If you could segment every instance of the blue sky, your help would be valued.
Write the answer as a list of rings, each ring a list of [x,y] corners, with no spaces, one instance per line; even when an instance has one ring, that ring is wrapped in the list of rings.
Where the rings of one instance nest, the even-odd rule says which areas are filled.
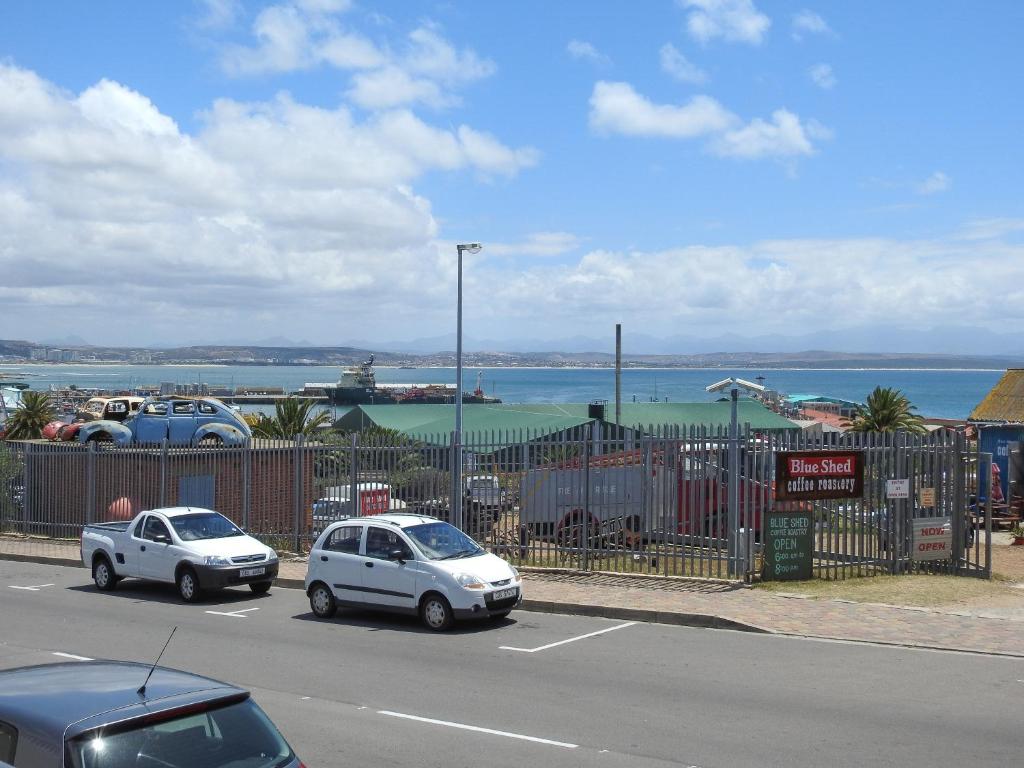
[[[614,321],[654,336],[834,332],[890,324],[900,327],[973,326],[997,330],[1024,315],[1024,205],[1019,194],[1023,111],[1016,77],[1024,68],[1024,5],[1017,3],[768,2],[764,0],[665,0],[661,2],[376,3],[354,0],[284,0],[268,3],[213,0],[193,3],[9,2],[0,7],[0,264],[3,337],[38,338],[75,333],[97,343],[256,340],[278,336],[335,344],[439,336],[453,332],[454,242],[480,240],[485,250],[466,265],[467,330],[479,339],[607,336]],[[1001,307],[977,300],[994,289]],[[115,322],[124,307],[134,322]]]

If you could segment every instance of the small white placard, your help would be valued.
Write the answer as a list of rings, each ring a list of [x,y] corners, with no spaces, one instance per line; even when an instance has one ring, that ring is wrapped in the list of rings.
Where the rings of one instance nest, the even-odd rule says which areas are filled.
[[[952,542],[951,517],[913,519],[913,541],[912,560],[917,561],[949,559],[952,553]]]
[[[889,499],[908,499],[910,486],[909,479],[891,479],[886,481],[886,497]]]

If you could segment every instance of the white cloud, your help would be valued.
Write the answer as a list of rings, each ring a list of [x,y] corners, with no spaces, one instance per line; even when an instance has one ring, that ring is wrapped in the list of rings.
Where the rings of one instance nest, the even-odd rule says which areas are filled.
[[[435,108],[447,107],[453,103],[453,97],[444,92],[436,82],[422,78],[414,78],[405,70],[393,66],[360,73],[353,76],[353,87],[346,93],[352,101],[368,109],[381,109],[419,102]]]
[[[480,58],[475,52],[469,49],[459,51],[433,29],[426,27],[420,27],[409,34],[409,48],[400,62],[411,72],[451,84],[474,81],[491,76],[497,69],[492,61]]]
[[[590,101],[590,126],[599,133],[615,133],[637,136],[656,136],[676,138],[690,138],[720,132],[734,123],[736,118],[713,98],[702,95],[695,96],[682,106],[655,104],[635,91],[629,83],[600,81],[595,84]]]
[[[490,134],[478,131],[464,125],[459,127],[457,133],[461,148],[468,162],[484,172],[513,176],[521,169],[535,165],[539,159],[539,152],[532,148],[511,149],[502,144]]]
[[[580,238],[572,233],[562,232],[537,232],[529,235],[524,241],[516,243],[488,243],[486,247],[486,253],[490,255],[507,256],[558,256],[577,249],[581,243]]]
[[[667,43],[658,51],[662,70],[681,82],[701,85],[708,80],[706,73],[690,61],[671,43]]]
[[[241,14],[242,10],[241,0],[200,0],[206,12],[196,20],[196,26],[202,29],[210,30],[227,28],[233,25]]]
[[[607,56],[603,54],[591,43],[584,41],[573,39],[567,45],[567,51],[572,58],[579,60],[588,60],[597,63],[607,63],[609,60]]]
[[[573,263],[496,264],[473,278],[495,289],[471,311],[488,329],[514,327],[518,336],[534,333],[562,337],[588,330],[587,324],[596,312],[623,319],[629,327],[668,327],[684,325],[723,332],[799,334],[802,327],[822,328],[821,299],[828,296],[829,314],[842,327],[873,326],[881,316],[894,326],[919,327],[923,317],[936,324],[990,324],[989,309],[975,299],[978,272],[984,272],[995,285],[1024,286],[1024,245],[949,241],[856,238],[852,239],[788,239],[713,247],[690,245],[655,251],[592,250]],[[1011,290],[1015,307],[1024,307],[1024,290]],[[1013,320],[1024,319],[1024,309],[1016,309]]]
[[[952,186],[952,180],[948,175],[941,171],[934,171],[928,178],[921,182],[916,187],[916,191],[922,195],[930,195],[948,191]]]
[[[803,9],[793,16],[791,27],[791,34],[793,38],[798,41],[802,40],[805,35],[812,34],[819,34],[832,35],[833,33],[831,29],[823,17],[816,13],[807,9]]]
[[[1024,219],[1006,218],[991,218],[989,219],[979,219],[968,222],[962,227],[959,235],[960,239],[973,240],[986,240],[1003,238],[1009,235],[1024,232]]]
[[[591,129],[599,134],[607,134],[684,139],[707,137],[709,150],[715,155],[744,159],[773,158],[789,158],[811,155],[816,151],[812,142],[831,139],[831,132],[815,120],[802,122],[797,115],[785,109],[774,110],[769,121],[757,118],[742,126],[738,117],[712,98],[704,95],[695,96],[682,106],[656,104],[637,92],[630,84],[600,81],[595,84],[591,97],[589,118]]]
[[[740,128],[728,131],[715,138],[711,145],[712,151],[719,155],[747,159],[753,159],[765,157],[788,157],[812,155],[815,151],[811,141],[815,129],[810,130],[800,122],[799,117],[785,109],[780,109],[773,112],[770,122],[757,118]]]
[[[351,0],[296,0],[296,5],[304,11],[313,15],[320,14],[334,14],[344,12],[350,9],[352,5]]]
[[[438,275],[448,268],[436,241],[438,230],[429,202],[412,188],[426,172],[465,171],[488,175],[512,175],[537,161],[535,149],[507,147],[494,137],[468,126],[446,129],[432,126],[406,110],[387,110],[361,122],[345,107],[329,109],[305,105],[284,94],[268,102],[217,101],[200,115],[201,130],[188,134],[141,93],[106,79],[77,94],[67,93],[28,70],[0,64],[0,212],[0,317],[18,319],[20,333],[34,336],[49,322],[69,322],[68,309],[76,307],[76,324],[116,334],[143,333],[135,342],[211,332],[233,335],[231,328],[274,325],[273,312],[305,315],[304,325],[329,321],[342,335],[353,317],[396,317],[421,302],[444,304],[448,297]],[[113,307],[132,309],[133,329],[111,327]]]
[[[351,3],[338,0],[293,0],[263,9],[253,22],[252,31],[257,43],[253,46],[230,45],[223,52],[221,63],[227,73],[238,76],[290,72],[328,66],[353,73],[349,96],[362,107],[377,109],[419,103],[435,108],[450,106],[459,102],[453,91],[461,86],[491,76],[496,68],[492,61],[482,58],[471,49],[456,49],[432,24],[423,24],[409,33],[401,45],[394,47],[378,45],[360,33],[342,25],[340,16],[349,9]]]
[[[252,32],[258,42],[257,47],[232,46],[227,49],[221,61],[228,74],[239,75],[259,74],[266,72],[285,72],[311,68],[320,62],[310,36],[310,31],[306,19],[297,7],[292,5],[269,6],[260,12],[253,23]]]
[[[678,0],[681,6],[688,9],[687,26],[690,35],[700,42],[705,44],[717,38],[730,42],[740,42],[757,45],[761,43],[771,24],[770,19],[756,8],[752,0]]]
[[[812,66],[808,71],[809,76],[813,83],[824,90],[830,90],[838,83],[831,65],[824,63],[819,63]]]

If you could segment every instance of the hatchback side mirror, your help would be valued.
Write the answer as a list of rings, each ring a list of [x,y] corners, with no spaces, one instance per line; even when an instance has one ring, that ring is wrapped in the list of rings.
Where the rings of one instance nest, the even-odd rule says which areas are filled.
[[[159,543],[170,544],[171,542],[170,536],[168,534],[160,533],[154,535],[154,542]]]
[[[406,559],[406,554],[404,550],[400,548],[396,548],[389,551],[388,555],[388,559],[395,560],[399,562],[404,563]]]

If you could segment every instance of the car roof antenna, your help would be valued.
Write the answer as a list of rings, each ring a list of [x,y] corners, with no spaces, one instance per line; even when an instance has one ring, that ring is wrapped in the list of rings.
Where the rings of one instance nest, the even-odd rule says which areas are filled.
[[[137,690],[137,694],[144,697],[146,694],[146,687],[152,674],[160,660],[170,641],[177,629],[176,625],[172,630],[164,646],[150,670],[142,686]]]

